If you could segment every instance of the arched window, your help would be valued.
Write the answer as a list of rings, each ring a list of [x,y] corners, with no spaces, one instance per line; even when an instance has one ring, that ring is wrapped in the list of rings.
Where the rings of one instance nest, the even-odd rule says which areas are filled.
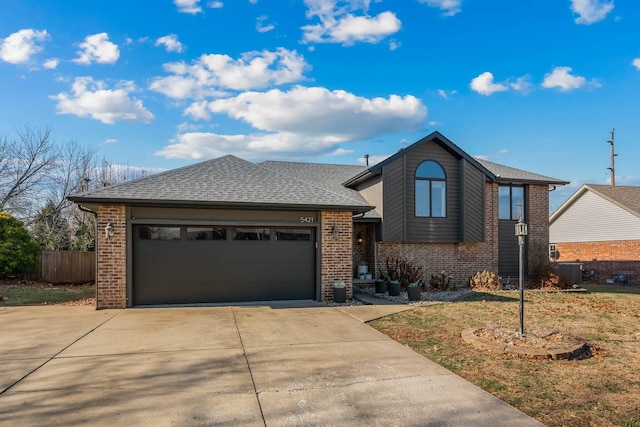
[[[417,167],[415,175],[415,215],[422,217],[446,217],[446,179],[444,170],[436,161],[424,161]]]

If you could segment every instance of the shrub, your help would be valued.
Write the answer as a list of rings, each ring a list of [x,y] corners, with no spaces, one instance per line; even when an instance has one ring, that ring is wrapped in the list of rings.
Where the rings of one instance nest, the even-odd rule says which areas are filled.
[[[421,282],[424,274],[422,268],[414,266],[406,257],[398,254],[390,255],[385,258],[385,270],[380,269],[380,275],[385,281],[390,282],[396,280],[400,283],[402,288],[406,289],[409,284],[414,282],[419,283]]]
[[[6,212],[0,212],[0,277],[4,277],[27,274],[33,271],[37,263],[39,251],[39,247],[33,240],[21,222]]]
[[[476,290],[482,290],[495,291],[502,290],[503,287],[502,282],[502,278],[493,272],[486,270],[482,270],[484,271],[479,271],[469,278],[469,288]]]
[[[529,288],[539,289],[542,288],[565,289],[572,287],[572,283],[558,274],[554,269],[548,258],[548,254],[545,248],[540,246],[531,251],[531,267],[529,273]]]
[[[434,290],[444,291],[452,288],[452,281],[453,277],[449,275],[446,271],[441,271],[441,274],[432,274],[429,282],[429,286]]]

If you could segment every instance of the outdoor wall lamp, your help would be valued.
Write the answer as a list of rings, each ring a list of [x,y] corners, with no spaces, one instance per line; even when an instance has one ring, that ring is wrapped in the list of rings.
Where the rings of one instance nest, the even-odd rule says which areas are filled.
[[[359,232],[356,237],[356,240],[358,244],[363,244],[364,242],[364,237],[362,233],[360,232]]]
[[[331,233],[334,239],[337,240],[339,235],[339,232],[337,226],[334,224],[333,224],[331,229]]]
[[[105,231],[105,235],[106,239],[110,239],[114,234],[114,228],[112,224],[108,222],[104,229]]]

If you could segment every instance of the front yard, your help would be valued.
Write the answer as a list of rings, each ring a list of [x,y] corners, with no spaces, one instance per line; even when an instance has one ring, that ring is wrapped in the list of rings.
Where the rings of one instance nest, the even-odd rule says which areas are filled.
[[[81,285],[52,285],[47,283],[17,280],[0,280],[0,307],[7,306],[34,305],[62,304],[71,305],[95,305],[95,285],[91,284]]]
[[[588,293],[546,293],[527,291],[525,295],[525,331],[534,329],[555,330],[577,337],[589,345],[592,356],[582,360],[549,360],[523,359],[476,349],[462,341],[461,332],[467,328],[502,327],[517,331],[519,327],[519,301],[517,292],[476,293],[464,301],[423,306],[372,322],[373,327],[493,394],[549,426],[640,426],[640,286],[590,285]]]

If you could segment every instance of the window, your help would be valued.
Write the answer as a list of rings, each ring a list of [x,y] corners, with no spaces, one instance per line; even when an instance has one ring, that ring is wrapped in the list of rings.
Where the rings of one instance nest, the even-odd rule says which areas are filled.
[[[219,227],[187,227],[187,240],[226,240],[226,229]]]
[[[446,182],[444,170],[436,161],[425,161],[420,164],[416,170],[415,177],[415,215],[422,217],[446,217]]]
[[[157,226],[140,226],[139,229],[139,239],[144,240],[180,240],[181,236],[181,227]]]
[[[258,240],[262,241],[266,241],[270,240],[270,229],[266,228],[251,228],[235,228],[233,231],[233,240],[251,240],[255,241]]]
[[[311,241],[311,229],[276,229],[275,233],[276,241]]]
[[[524,187],[520,186],[499,186],[498,192],[499,198],[499,219],[508,220],[517,220],[524,217],[525,210],[524,201]]]

